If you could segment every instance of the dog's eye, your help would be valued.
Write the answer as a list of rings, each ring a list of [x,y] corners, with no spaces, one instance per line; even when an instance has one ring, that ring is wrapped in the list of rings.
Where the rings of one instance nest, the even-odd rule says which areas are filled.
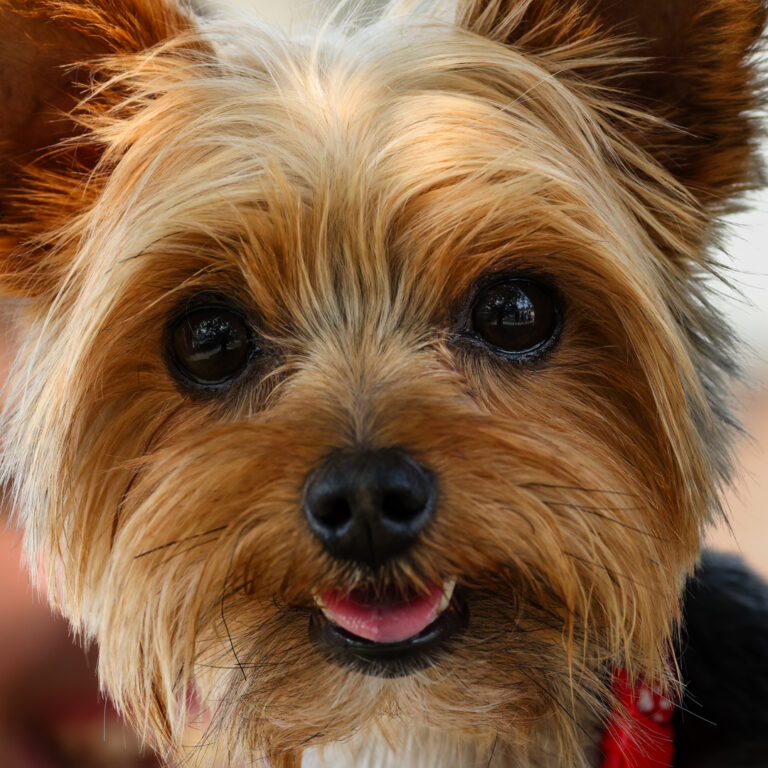
[[[472,311],[472,329],[477,336],[500,351],[516,357],[526,356],[541,349],[554,339],[558,328],[558,309],[554,291],[531,279],[511,279],[496,283],[481,290],[476,298]]]
[[[177,370],[189,383],[207,388],[221,388],[233,382],[245,369],[258,350],[253,332],[246,321],[237,311],[229,307],[207,305],[190,309],[172,324],[170,331],[171,356]]]

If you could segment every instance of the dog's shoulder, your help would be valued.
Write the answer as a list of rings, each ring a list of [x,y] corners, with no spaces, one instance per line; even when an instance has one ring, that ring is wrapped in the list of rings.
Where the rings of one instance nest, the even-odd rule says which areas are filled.
[[[768,766],[768,584],[747,568],[738,557],[707,552],[696,575],[687,586],[684,609],[684,627],[679,658],[686,688],[676,725],[677,755],[676,768],[755,768]]]

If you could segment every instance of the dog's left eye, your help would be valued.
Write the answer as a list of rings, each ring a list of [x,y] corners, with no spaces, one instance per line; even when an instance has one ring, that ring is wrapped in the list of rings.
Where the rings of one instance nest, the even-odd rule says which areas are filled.
[[[471,319],[473,333],[501,354],[518,359],[528,358],[549,346],[556,338],[559,328],[559,309],[556,295],[553,289],[536,280],[518,278],[499,281],[481,290],[474,302]]]
[[[252,330],[242,315],[231,307],[206,305],[189,309],[171,325],[170,332],[171,357],[175,367],[186,383],[206,389],[221,389],[232,383],[243,372],[258,351]]]

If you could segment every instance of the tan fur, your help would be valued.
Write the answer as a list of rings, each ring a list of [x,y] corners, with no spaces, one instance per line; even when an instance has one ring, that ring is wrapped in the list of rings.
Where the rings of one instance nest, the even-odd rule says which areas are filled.
[[[688,98],[671,111],[659,91],[632,90],[657,80],[637,58],[659,51],[616,36],[625,5],[628,34],[647,37],[656,27],[630,23],[640,4],[590,5],[551,0],[470,3],[451,26],[425,6],[401,15],[394,6],[368,25],[342,21],[316,40],[291,40],[257,26],[194,21],[181,10],[148,1],[0,2],[0,79],[10,107],[0,134],[3,144],[0,284],[8,295],[26,296],[25,336],[3,424],[3,474],[13,485],[30,561],[47,572],[51,599],[81,633],[100,642],[103,686],[166,758],[180,756],[193,693],[210,708],[207,746],[190,759],[218,765],[267,757],[271,765],[289,768],[317,749],[352,750],[349,766],[500,766],[585,766],[606,704],[606,673],[616,666],[663,682],[683,581],[697,560],[703,528],[719,512],[718,489],[727,474],[730,421],[722,398],[733,355],[729,335],[711,309],[701,280],[716,268],[708,256],[713,216],[753,179],[749,109],[756,104],[749,59],[765,13],[758,1],[672,2],[681,17],[724,19],[722,46],[685,45]],[[471,629],[439,665],[396,682],[364,678],[327,664],[307,639],[307,619],[318,589],[358,583],[368,575],[330,560],[307,530],[300,511],[305,477],[332,447],[360,445],[406,446],[441,478],[440,512],[418,547],[379,578],[415,585],[454,576],[471,596]],[[166,319],[181,299],[204,290],[230,295],[257,312],[261,331],[273,350],[259,370],[220,400],[195,400],[176,388],[161,353]],[[482,275],[512,267],[546,273],[566,296],[567,316],[560,345],[537,367],[509,369],[456,341],[456,309]],[[69,118],[47,122],[45,105],[80,105]],[[50,98],[47,90],[64,64],[78,66]],[[15,59],[23,54],[38,64],[19,79]],[[31,51],[20,40],[43,41]]]

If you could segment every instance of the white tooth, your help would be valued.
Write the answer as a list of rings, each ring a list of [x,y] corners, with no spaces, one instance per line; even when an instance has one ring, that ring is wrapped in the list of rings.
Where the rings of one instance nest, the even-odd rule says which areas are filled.
[[[325,607],[320,607],[320,611],[331,624],[337,625],[337,621],[335,619]]]
[[[337,623],[327,609],[319,596],[314,596],[314,601],[316,605],[322,613],[328,620],[334,624]]]
[[[449,580],[444,583],[442,598],[438,608],[438,614],[444,612],[448,607],[452,598],[456,584],[455,580]]]

